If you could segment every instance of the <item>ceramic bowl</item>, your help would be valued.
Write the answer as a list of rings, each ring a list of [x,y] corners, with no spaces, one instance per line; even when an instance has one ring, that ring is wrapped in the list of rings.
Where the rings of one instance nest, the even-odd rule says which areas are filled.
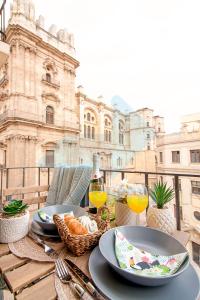
[[[78,206],[72,205],[51,205],[53,206],[48,206],[40,209],[40,211],[43,211],[51,217],[55,214],[62,214],[70,212],[74,212],[73,213],[75,217],[79,217],[87,214],[85,210],[82,208]],[[33,221],[37,222],[42,228],[43,230],[47,231],[51,231],[55,232],[57,231],[57,227],[56,226],[53,222],[51,223],[46,222],[42,221],[38,214],[38,212],[36,212],[33,217]]]
[[[188,251],[181,243],[171,236],[159,230],[154,229],[146,227],[136,226],[122,226],[117,228],[129,241],[137,247],[146,251],[160,255],[172,255]],[[158,286],[166,284],[185,271],[189,264],[189,258],[188,256],[182,265],[177,272],[171,275],[156,277],[152,277],[135,274],[129,272],[125,270],[120,268],[117,260],[115,254],[114,246],[115,238],[115,227],[103,234],[99,242],[99,246],[101,253],[108,263],[114,270],[128,281],[142,285],[149,286]]]

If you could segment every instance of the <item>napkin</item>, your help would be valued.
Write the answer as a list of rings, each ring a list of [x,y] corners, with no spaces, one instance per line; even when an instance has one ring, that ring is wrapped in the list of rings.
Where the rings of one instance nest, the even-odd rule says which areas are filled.
[[[129,242],[119,230],[115,230],[115,252],[120,268],[125,269],[130,272],[136,274],[146,276],[157,276],[157,277],[170,275],[176,272],[180,267],[188,255],[188,253],[186,252],[169,256],[165,256],[153,254],[138,248]]]

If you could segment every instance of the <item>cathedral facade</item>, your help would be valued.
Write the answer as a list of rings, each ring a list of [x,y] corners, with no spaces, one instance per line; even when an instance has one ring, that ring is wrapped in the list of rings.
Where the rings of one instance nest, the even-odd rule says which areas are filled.
[[[7,167],[50,166],[85,164],[91,164],[93,153],[99,153],[101,160],[101,168],[133,168],[143,170],[155,170],[155,137],[164,133],[163,118],[154,115],[151,109],[145,108],[132,112],[123,112],[116,106],[107,105],[101,97],[94,99],[88,98],[81,86],[76,90],[75,85],[76,70],[79,65],[75,52],[73,35],[64,29],[57,30],[56,26],[52,25],[49,29],[45,29],[45,21],[43,15],[36,19],[35,14],[35,8],[32,1],[13,0],[10,17],[6,33],[6,40],[10,47],[10,53],[7,63],[2,66],[0,72],[0,164]]]

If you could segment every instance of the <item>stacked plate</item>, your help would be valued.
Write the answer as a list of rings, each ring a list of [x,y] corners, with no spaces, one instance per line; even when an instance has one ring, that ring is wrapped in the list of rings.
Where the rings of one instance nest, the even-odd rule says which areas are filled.
[[[95,248],[90,257],[89,264],[89,268],[92,278],[96,285],[109,299],[118,300],[135,300],[155,299],[170,300],[174,299],[189,300],[194,300],[198,299],[200,288],[199,278],[194,269],[189,263],[189,259],[188,256],[177,272],[171,275],[156,277],[145,276],[134,274],[120,268],[117,261],[114,248],[115,236],[115,229],[111,229],[102,236],[99,243],[99,247]],[[117,229],[134,245],[139,248],[155,254],[164,255],[173,255],[187,251],[184,246],[172,237],[158,230],[137,226],[122,226]]]
[[[56,226],[53,222],[46,222],[42,220],[39,216],[38,212],[36,212],[33,217],[33,221],[31,227],[32,231],[42,236],[53,238],[59,238],[59,235]],[[74,216],[78,217],[83,215],[87,215],[84,209],[78,206],[72,205],[54,205],[52,206],[48,206],[41,209],[40,210],[49,216],[51,221],[53,219],[53,215],[56,214],[64,214],[68,213],[73,212]]]

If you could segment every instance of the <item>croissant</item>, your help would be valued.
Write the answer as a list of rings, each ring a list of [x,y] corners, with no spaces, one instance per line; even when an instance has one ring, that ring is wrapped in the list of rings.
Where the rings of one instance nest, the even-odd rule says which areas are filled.
[[[81,224],[77,219],[73,218],[74,219],[69,220],[67,225],[69,229],[70,233],[78,235],[83,235],[88,233],[87,229],[82,225]]]
[[[70,215],[68,214],[64,216],[64,221],[66,225],[68,225],[69,221],[73,219],[75,219],[73,215]]]

